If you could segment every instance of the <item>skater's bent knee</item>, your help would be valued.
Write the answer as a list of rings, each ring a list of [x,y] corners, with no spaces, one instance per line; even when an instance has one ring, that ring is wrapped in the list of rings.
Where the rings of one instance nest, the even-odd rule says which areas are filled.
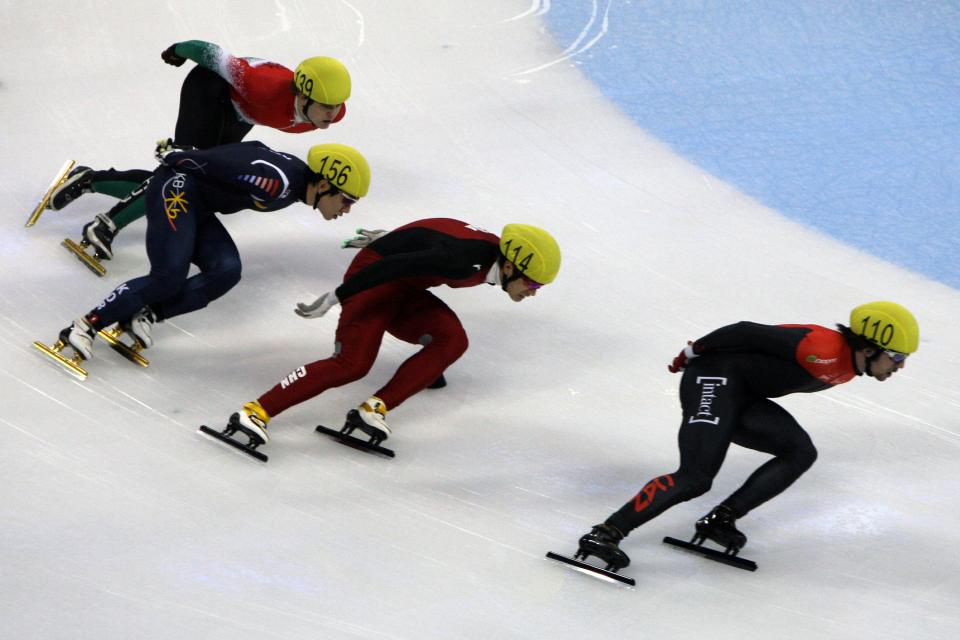
[[[816,462],[818,455],[818,451],[811,443],[810,445],[799,450],[792,456],[793,465],[802,473],[809,469]]]
[[[684,501],[690,500],[700,496],[708,492],[712,487],[712,478],[704,476],[693,476],[677,474],[674,477],[678,491]]]

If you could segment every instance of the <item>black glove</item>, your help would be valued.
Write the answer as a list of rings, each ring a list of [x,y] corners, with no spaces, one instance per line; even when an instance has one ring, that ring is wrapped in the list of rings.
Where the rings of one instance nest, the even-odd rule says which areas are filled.
[[[178,67],[182,65],[186,62],[186,58],[180,56],[175,53],[176,44],[169,47],[160,54],[165,63]]]

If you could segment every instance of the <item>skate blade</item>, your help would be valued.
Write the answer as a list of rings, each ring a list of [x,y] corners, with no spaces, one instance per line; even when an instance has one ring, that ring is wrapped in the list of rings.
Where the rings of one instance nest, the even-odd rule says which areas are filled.
[[[143,348],[137,341],[133,347],[118,339],[125,332],[116,327],[98,331],[98,335],[104,339],[108,346],[128,360],[143,367],[148,367],[150,362],[139,353]]]
[[[60,353],[63,348],[68,346],[59,341],[52,348],[41,342],[35,341],[32,346],[51,359],[53,363],[59,366],[68,373],[81,381],[86,380],[88,373],[78,363],[82,361],[78,355],[71,359],[67,358]]]
[[[396,456],[394,451],[362,439],[320,425],[316,427],[315,431],[332,437],[345,445],[364,451],[377,453],[392,458]]]
[[[552,552],[547,552],[546,558],[557,561],[566,565],[573,569],[599,579],[614,583],[624,584],[634,588],[635,580],[627,576],[624,576],[612,571],[588,564],[584,562]]]
[[[84,244],[79,244],[68,238],[62,241],[61,245],[76,256],[80,261],[99,277],[105,276],[106,271],[105,267],[98,261],[96,257],[89,254],[84,250]]]
[[[702,545],[680,540],[668,536],[663,539],[663,543],[700,555],[705,558],[745,570],[750,571],[756,571],[758,567],[754,561],[742,558],[730,553],[725,553]]]
[[[68,160],[63,165],[38,203],[25,224],[27,228],[32,227],[38,220],[47,206],[54,190],[62,184],[66,179],[69,172],[71,171],[75,164],[75,160]]]
[[[240,453],[247,457],[251,457],[265,464],[268,460],[268,456],[222,433],[204,425],[202,425],[197,432],[213,441],[227,445],[232,450]]]

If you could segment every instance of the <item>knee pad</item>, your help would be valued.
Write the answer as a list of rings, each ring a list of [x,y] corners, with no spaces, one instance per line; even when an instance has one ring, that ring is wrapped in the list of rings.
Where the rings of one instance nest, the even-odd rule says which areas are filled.
[[[437,335],[426,333],[419,337],[418,343],[423,346],[427,346],[436,343],[442,347],[447,356],[453,359],[459,358],[467,349],[469,345],[468,337],[462,327],[458,325],[454,330]]]

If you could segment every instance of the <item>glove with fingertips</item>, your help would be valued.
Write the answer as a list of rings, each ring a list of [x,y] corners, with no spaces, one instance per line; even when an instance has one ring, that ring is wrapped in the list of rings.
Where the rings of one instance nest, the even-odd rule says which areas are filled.
[[[175,53],[176,43],[167,48],[161,53],[161,57],[165,63],[178,67],[183,65],[187,59]]]
[[[188,145],[179,145],[174,142],[172,138],[166,138],[157,141],[154,154],[157,160],[165,164],[167,155],[175,152],[190,151],[195,150],[195,147]]]
[[[382,229],[370,230],[359,228],[355,231],[358,235],[352,238],[345,240],[341,243],[341,248],[364,248],[387,233],[387,231]]]
[[[672,361],[668,368],[671,373],[676,373],[685,369],[691,360],[699,356],[695,349],[693,341],[688,341],[687,345]]]
[[[324,294],[311,303],[298,303],[294,311],[298,315],[303,318],[314,319],[319,318],[326,314],[326,313],[340,302],[334,292],[329,292]]]

